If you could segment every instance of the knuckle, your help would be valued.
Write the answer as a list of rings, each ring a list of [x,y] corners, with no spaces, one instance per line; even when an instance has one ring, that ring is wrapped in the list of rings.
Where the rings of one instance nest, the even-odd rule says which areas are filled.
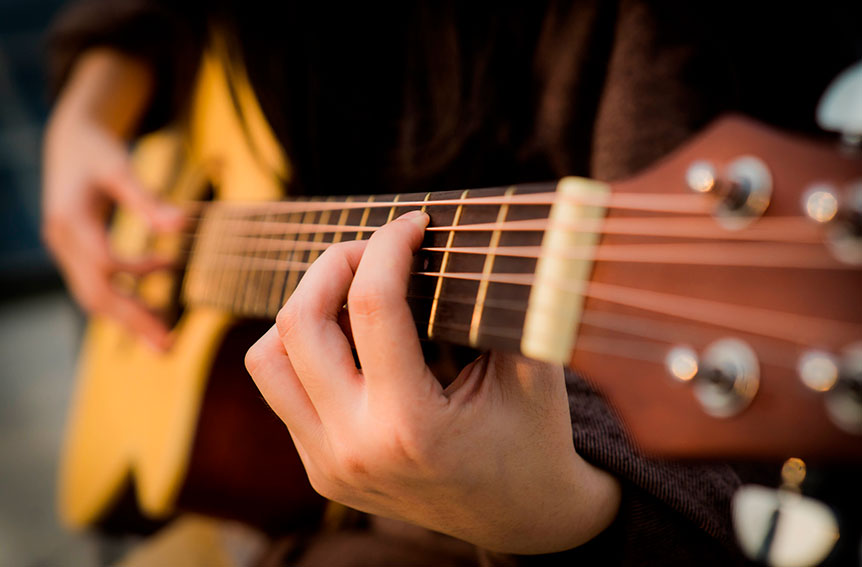
[[[369,471],[369,465],[366,457],[363,453],[351,448],[342,448],[336,456],[337,468],[336,466],[337,473],[333,475],[333,480],[349,481],[349,480],[363,477],[368,475]]]
[[[265,357],[264,353],[259,341],[258,341],[247,350],[244,360],[244,363],[247,370],[251,375],[255,375],[261,368]]]
[[[351,286],[348,295],[348,305],[351,316],[358,316],[372,321],[380,316],[380,315],[386,308],[388,301],[388,295],[386,291],[380,287],[365,285],[360,286]]]
[[[388,448],[395,458],[399,459],[406,462],[417,463],[426,463],[429,459],[429,447],[422,437],[411,430],[406,428],[399,428],[393,431]]]
[[[407,425],[403,421],[396,426],[390,428],[382,448],[388,461],[397,463],[401,466],[405,466],[412,470],[418,470],[429,471],[433,469],[437,460],[436,455],[437,443],[422,431],[419,427]]]
[[[276,317],[276,327],[281,338],[286,340],[294,336],[299,326],[302,319],[298,302],[294,300],[289,300],[279,311]]]
[[[340,242],[330,245],[325,249],[321,255],[321,257],[325,257],[330,258],[340,256],[344,256],[346,250],[350,243],[345,241],[346,242]]]

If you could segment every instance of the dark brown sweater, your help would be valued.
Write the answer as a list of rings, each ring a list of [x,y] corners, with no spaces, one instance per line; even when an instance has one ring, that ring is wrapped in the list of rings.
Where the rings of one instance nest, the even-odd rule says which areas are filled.
[[[820,2],[817,13],[780,12],[740,2],[574,1],[508,7],[455,4],[429,11],[403,2],[384,9],[363,5],[315,8],[314,3],[208,3],[206,11],[192,4],[131,0],[89,0],[75,5],[59,20],[52,39],[52,62],[60,86],[79,52],[93,45],[111,45],[151,61],[158,74],[158,91],[143,126],[146,131],[181,112],[207,28],[215,23],[233,37],[269,120],[292,161],[296,174],[289,190],[295,193],[387,193],[483,186],[552,179],[570,173],[611,180],[636,172],[681,143],[722,111],[738,110],[782,126],[812,131],[815,104],[827,82],[862,54],[858,13]],[[579,454],[623,482],[623,504],[614,525],[586,545],[570,552],[530,558],[477,554],[433,539],[404,541],[356,531],[311,543],[304,557],[295,558],[301,565],[326,565],[338,551],[345,565],[389,562],[414,564],[728,565],[738,563],[729,517],[729,498],[742,481],[730,465],[668,463],[644,458],[631,446],[617,418],[599,394],[574,374],[567,375],[575,446]],[[435,80],[448,80],[460,93],[460,105],[435,95]],[[438,72],[436,57],[459,59],[463,64],[455,75]],[[430,555],[427,541],[436,541],[439,553]]]

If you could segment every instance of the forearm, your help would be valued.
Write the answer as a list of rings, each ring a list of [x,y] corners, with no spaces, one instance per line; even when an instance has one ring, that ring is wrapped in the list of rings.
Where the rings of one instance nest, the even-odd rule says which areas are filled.
[[[55,105],[48,128],[49,134],[58,127],[85,122],[99,126],[120,139],[128,139],[135,131],[148,106],[154,90],[154,80],[153,71],[147,63],[109,48],[93,48],[79,57]]]

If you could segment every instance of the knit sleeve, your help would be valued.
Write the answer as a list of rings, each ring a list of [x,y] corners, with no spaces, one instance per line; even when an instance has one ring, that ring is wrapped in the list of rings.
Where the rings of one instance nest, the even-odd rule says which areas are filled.
[[[205,37],[206,17],[195,1],[173,2],[157,0],[82,0],[71,4],[56,18],[48,36],[48,60],[52,93],[55,97],[62,88],[79,56],[88,49],[99,47],[109,47],[147,62],[155,74],[156,89],[147,113],[138,129],[143,132],[158,128],[177,116],[188,100]]]

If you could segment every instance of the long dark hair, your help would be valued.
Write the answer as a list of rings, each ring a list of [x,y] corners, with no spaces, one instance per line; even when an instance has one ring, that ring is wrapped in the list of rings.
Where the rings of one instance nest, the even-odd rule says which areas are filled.
[[[813,129],[814,105],[828,81],[862,55],[862,3],[820,2],[815,10],[773,10],[769,5],[732,0],[705,4],[668,0],[550,0],[530,2],[455,1],[333,4],[295,0],[87,0],[73,4],[55,27],[51,40],[55,85],[60,87],[79,52],[95,44],[110,44],[151,60],[160,86],[142,129],[156,128],[177,114],[191,89],[196,62],[210,26],[225,32],[237,62],[244,62],[267,117],[293,164],[290,191],[305,193],[380,193],[513,183],[577,174],[608,178],[631,174],[675,147],[715,115],[731,108],[794,129]]]
[[[599,1],[575,18],[568,2],[522,3],[504,8],[492,3],[451,1],[406,3],[390,6],[384,19],[368,14],[368,7],[340,9],[336,16],[309,3],[286,2],[263,21],[255,9],[236,10],[235,5],[222,15],[221,26],[231,31],[233,51],[245,64],[269,120],[295,165],[294,190],[309,193],[376,189],[404,191],[479,184],[507,183],[587,171],[590,120],[578,125],[573,115],[593,116],[601,87],[601,80],[610,40],[599,33],[612,26],[613,10],[602,10]],[[589,53],[597,77],[587,95],[571,100],[573,76],[585,72],[571,53]],[[331,153],[357,180],[348,187],[339,187],[339,176],[327,170]],[[339,138],[356,135],[359,129],[364,135],[352,145]]]

